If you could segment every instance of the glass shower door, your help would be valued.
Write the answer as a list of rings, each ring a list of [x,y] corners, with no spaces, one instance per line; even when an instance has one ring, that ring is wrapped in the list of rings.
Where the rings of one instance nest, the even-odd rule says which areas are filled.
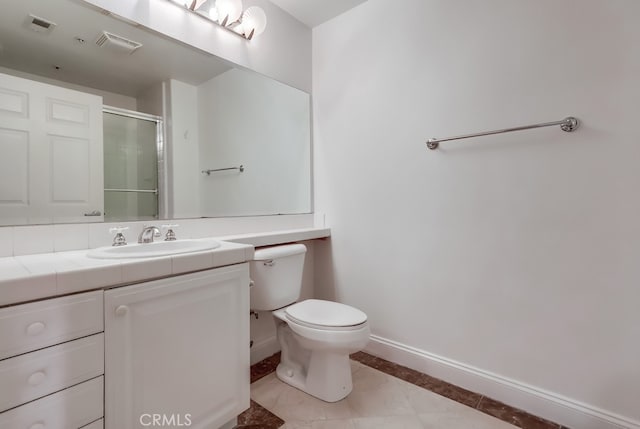
[[[104,219],[109,222],[120,221],[157,219],[159,211],[158,192],[158,137],[161,124],[159,118],[133,112],[105,109],[103,116],[104,142]]]

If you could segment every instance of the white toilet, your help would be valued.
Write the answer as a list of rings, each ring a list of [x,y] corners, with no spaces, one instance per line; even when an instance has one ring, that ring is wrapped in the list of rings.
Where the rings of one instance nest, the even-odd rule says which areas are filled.
[[[272,311],[277,327],[277,337],[282,350],[281,361],[276,372],[279,379],[311,395],[328,402],[336,402],[347,396],[353,390],[349,354],[361,350],[368,342],[370,331],[366,314],[355,308],[335,302],[311,299],[296,303],[300,296],[304,261],[306,247],[300,243],[256,250],[254,258],[250,265],[253,284],[250,290],[251,309],[257,311]]]

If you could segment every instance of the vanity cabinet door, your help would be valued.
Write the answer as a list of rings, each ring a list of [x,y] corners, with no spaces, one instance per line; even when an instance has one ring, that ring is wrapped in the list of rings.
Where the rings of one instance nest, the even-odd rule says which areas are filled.
[[[216,429],[235,417],[249,406],[249,270],[247,263],[105,291],[105,429],[147,428],[155,415],[171,420],[176,427]]]

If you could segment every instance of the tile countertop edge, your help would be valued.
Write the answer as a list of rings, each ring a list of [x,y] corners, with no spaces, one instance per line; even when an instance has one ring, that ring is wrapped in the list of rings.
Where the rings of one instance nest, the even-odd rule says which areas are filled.
[[[215,238],[222,241],[253,245],[255,247],[269,246],[274,245],[302,241],[316,239],[327,238],[331,236],[331,232],[330,228],[302,228],[304,229],[283,230],[260,233],[254,233],[216,237]]]
[[[85,256],[86,249],[42,254],[0,258],[0,301],[0,307],[31,301],[114,286],[120,286],[134,282],[141,282],[169,276],[184,274],[191,271],[213,268],[251,260],[253,256],[253,247],[258,247],[330,237],[330,228],[306,228],[302,229],[284,230],[217,237],[210,237],[230,244],[229,256],[214,256],[222,250],[168,256],[160,258],[129,260],[111,260],[91,259]],[[142,267],[146,261],[152,264],[161,261],[169,262],[170,272],[162,272],[160,277],[152,270],[148,270]],[[107,270],[110,275],[106,276],[107,272],[99,273],[110,279],[105,278],[97,282],[87,281],[93,270],[97,273]],[[143,272],[133,272],[132,276],[124,275],[126,270],[135,270],[137,266]]]

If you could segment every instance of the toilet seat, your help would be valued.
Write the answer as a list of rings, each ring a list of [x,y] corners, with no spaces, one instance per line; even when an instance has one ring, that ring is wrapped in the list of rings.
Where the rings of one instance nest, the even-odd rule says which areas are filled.
[[[353,307],[344,304],[322,300],[310,299],[292,305],[284,309],[285,316],[288,321],[310,328],[321,330],[344,331],[359,330],[367,321],[367,317],[365,313]]]

